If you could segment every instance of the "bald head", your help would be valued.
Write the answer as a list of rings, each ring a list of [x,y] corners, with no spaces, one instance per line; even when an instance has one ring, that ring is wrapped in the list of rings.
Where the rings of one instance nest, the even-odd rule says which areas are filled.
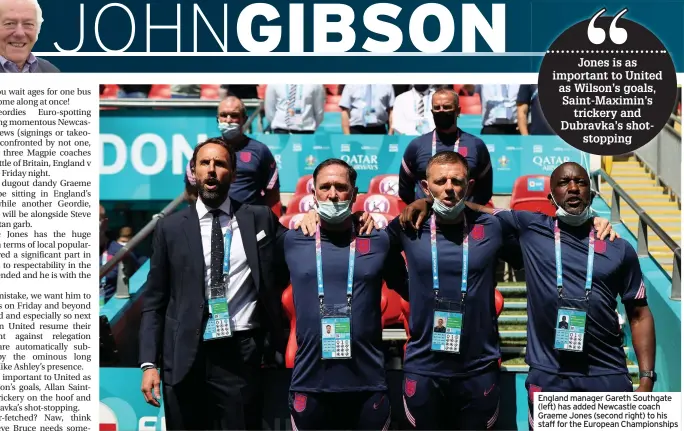
[[[582,213],[585,209],[591,205],[592,198],[590,180],[588,173],[582,166],[574,162],[566,162],[557,167],[553,172],[550,179],[551,194],[550,198],[552,205],[554,200],[559,206],[570,214],[577,215]]]
[[[243,123],[246,119],[246,108],[242,100],[237,97],[233,96],[229,96],[221,101],[218,107],[218,116],[219,122],[229,122],[224,120],[236,117]]]

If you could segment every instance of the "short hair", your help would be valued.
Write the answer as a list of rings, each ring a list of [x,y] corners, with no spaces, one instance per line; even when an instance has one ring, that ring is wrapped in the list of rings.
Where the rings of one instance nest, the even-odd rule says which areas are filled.
[[[565,162],[555,168],[550,177],[550,185],[552,189],[558,181],[558,176],[560,171],[569,165],[579,169],[581,173],[584,173],[591,180],[589,174],[584,167],[579,164],[575,162]]]
[[[218,145],[226,149],[229,155],[229,160],[228,161],[232,172],[236,172],[236,154],[235,150],[232,145],[230,145],[223,139],[219,137],[214,138],[210,138],[205,141],[198,144],[195,148],[190,164],[191,169],[194,170],[196,166],[196,161],[198,153],[202,147],[209,144],[213,144]]]
[[[313,178],[314,186],[317,182],[317,177],[321,169],[329,166],[336,165],[342,166],[347,169],[348,176],[351,186],[355,187],[356,182],[357,178],[357,172],[353,167],[343,160],[335,158],[331,158],[324,161],[317,166],[314,170],[313,174]]]
[[[425,172],[427,178],[430,168],[435,164],[458,164],[462,165],[465,169],[466,173],[466,180],[470,179],[469,178],[469,170],[468,163],[464,156],[459,153],[455,151],[445,151],[437,153],[429,159],[426,168]]]
[[[240,111],[242,118],[247,119],[247,109],[243,101],[238,97],[233,95],[229,95],[220,102],[218,108],[220,108],[221,104],[226,101],[232,99],[236,99],[240,106]]]
[[[444,87],[446,88],[441,88],[436,91],[435,92],[432,97],[432,99],[439,95],[449,95],[453,96],[454,100],[455,106],[458,107],[460,106],[458,93],[452,88],[448,87]]]
[[[23,1],[31,4],[35,7],[36,11],[36,24],[37,26],[36,31],[36,41],[37,39],[41,29],[42,24],[44,20],[42,14],[42,10],[37,0],[21,0]],[[0,0],[0,4],[4,3],[8,3],[8,0]]]

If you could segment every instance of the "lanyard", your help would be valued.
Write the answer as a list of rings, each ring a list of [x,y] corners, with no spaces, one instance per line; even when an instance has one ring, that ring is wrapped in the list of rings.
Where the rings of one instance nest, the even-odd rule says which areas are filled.
[[[554,227],[555,252],[556,264],[556,281],[559,292],[559,295],[562,294],[562,289],[563,285],[562,281],[562,268],[561,251],[560,230],[556,219]],[[585,285],[585,290],[587,296],[591,290],[593,275],[594,250],[595,237],[593,227],[589,235],[589,247],[587,265],[587,273]]]
[[[438,296],[439,288],[438,257],[436,235],[436,216],[433,214],[430,221],[430,236],[432,261],[433,289],[436,297]],[[462,246],[463,252],[463,259],[461,286],[461,292],[464,299],[467,290],[468,270],[468,257],[469,253],[468,238],[468,229],[467,222],[464,217],[463,234],[463,242]]]
[[[538,95],[538,89],[535,89],[535,90],[532,95],[530,99],[531,101],[535,99]]]
[[[367,108],[369,110],[372,108],[373,104],[373,86],[371,85],[367,85],[366,88],[365,92],[365,96]]]
[[[436,131],[437,130],[433,131],[432,142],[432,155],[433,157],[436,153],[436,142],[437,134],[436,136]],[[460,141],[460,135],[455,142],[453,152],[458,152]]]
[[[108,253],[106,249],[101,256],[101,265],[103,266],[107,263],[108,259]],[[101,286],[105,286],[106,284],[106,274],[105,276],[101,278]]]
[[[323,281],[322,258],[320,226],[316,231],[315,241],[316,251],[316,266],[318,290],[318,294],[321,306],[323,305],[324,290]],[[348,304],[350,304],[353,291],[353,280],[355,261],[356,239],[354,233],[352,233],[352,239],[350,243],[349,259],[348,266],[347,287],[346,291]]]
[[[230,260],[231,248],[233,232],[232,223],[232,219],[230,219],[228,227],[224,236],[224,246],[223,273],[223,283],[227,284],[229,278],[230,264]]]

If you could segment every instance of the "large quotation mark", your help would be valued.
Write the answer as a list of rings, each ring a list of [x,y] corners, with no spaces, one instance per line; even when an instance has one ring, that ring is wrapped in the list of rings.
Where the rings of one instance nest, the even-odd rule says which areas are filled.
[[[605,30],[596,27],[595,22],[602,14],[606,12],[606,8],[603,8],[592,17],[588,26],[587,35],[590,42],[596,45],[602,44],[606,38]],[[617,20],[627,13],[628,9],[626,7],[614,17],[609,28],[609,36],[611,41],[617,45],[621,45],[625,43],[627,39],[627,32],[625,29],[616,27]]]

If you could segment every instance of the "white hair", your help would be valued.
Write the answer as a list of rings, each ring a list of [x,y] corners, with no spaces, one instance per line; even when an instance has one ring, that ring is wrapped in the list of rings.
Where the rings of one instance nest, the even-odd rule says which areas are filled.
[[[18,0],[21,1],[28,2],[34,6],[36,10],[36,26],[37,24],[36,41],[38,36],[40,32],[43,21],[42,10],[38,2],[38,0]],[[11,0],[0,0],[0,3],[5,3],[7,2]]]

